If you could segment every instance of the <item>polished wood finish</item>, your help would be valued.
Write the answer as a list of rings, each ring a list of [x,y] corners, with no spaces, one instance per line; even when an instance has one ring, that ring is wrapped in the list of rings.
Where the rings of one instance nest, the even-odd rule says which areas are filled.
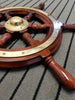
[[[33,15],[33,13],[29,13],[28,15],[24,17],[24,19],[28,20],[32,20],[31,19]]]
[[[33,7],[35,8],[43,10],[45,5],[45,3],[40,3],[37,7]]]
[[[30,24],[32,25],[28,26],[36,30],[45,29],[49,27],[52,27],[52,25],[48,24]]]
[[[48,56],[52,54],[58,49],[62,39],[62,30],[67,29],[75,30],[75,25],[67,25],[63,24],[62,28],[59,30],[58,35],[54,42],[46,48],[44,50],[40,50],[42,51],[29,55],[20,57],[11,57],[11,59],[8,57],[5,58],[1,57],[0,58],[0,67],[4,67],[8,68],[17,67],[25,66],[35,63],[39,61],[44,61],[45,59],[45,64],[49,66],[52,69],[56,76],[59,80],[61,83],[62,84],[69,89],[75,89],[75,78],[74,78],[64,69],[58,64],[55,62],[52,56]],[[18,11],[15,7],[15,13],[13,9],[13,14],[25,14],[27,15],[23,18],[26,19],[28,21],[30,21],[33,15],[41,20],[44,24],[33,24],[33,26],[30,22],[29,24],[29,28],[30,27],[37,30],[49,28],[46,35],[45,39],[42,41],[41,42],[37,40],[34,40],[30,34],[28,33],[28,29],[22,32],[18,32],[21,33],[21,36],[25,42],[29,45],[30,45],[29,47],[13,50],[14,49],[8,50],[10,49],[6,49],[6,51],[19,51],[30,49],[34,47],[38,46],[43,43],[47,41],[53,33],[53,31],[54,27],[52,22],[48,17],[37,11],[29,10],[27,8],[27,12],[26,10],[21,11],[21,9],[18,9]],[[8,40],[12,38],[12,34],[11,33],[13,32],[7,32],[9,33],[5,33],[0,39],[0,45],[1,47],[4,46],[4,45]],[[8,10],[6,14],[5,15],[5,16],[7,20],[12,17],[8,14],[8,12],[12,13],[12,10]],[[44,7],[44,3],[40,4],[38,7],[34,7],[38,9],[43,9]],[[0,50],[3,50],[4,52],[5,49],[0,48]],[[2,17],[1,14],[0,16]],[[0,27],[2,27],[1,25]],[[24,53],[23,51],[22,53]],[[13,33],[14,35],[14,32]]]
[[[67,25],[69,24],[63,24],[62,28],[64,29],[62,30],[67,30],[65,29],[69,30],[73,30],[71,31],[75,30],[75,24]]]
[[[4,15],[7,20],[11,18],[11,16],[7,13]]]
[[[0,32],[2,33],[5,29],[3,25],[0,25]]]
[[[23,40],[29,45],[31,46],[35,46],[39,44],[41,42],[38,40],[34,40],[30,34],[28,33],[24,33],[22,36]]]
[[[75,78],[68,72],[58,64],[56,63],[52,56],[50,56],[45,59],[45,64],[47,64],[53,72],[58,79],[61,83],[62,84],[69,89],[75,89]]]
[[[32,20],[31,19],[34,14],[35,13],[29,12],[29,14],[28,15],[24,17],[24,19],[28,20]],[[44,7],[45,5],[46,4],[42,3],[40,4],[36,7],[33,8],[41,9],[41,11]]]
[[[9,33],[5,33],[5,35],[4,33],[0,39],[0,47],[3,47],[12,37],[13,36]]]
[[[0,14],[0,18],[2,18],[2,14]]]
[[[0,14],[0,18],[2,18],[2,14]],[[0,7],[0,9],[2,8],[4,7]]]

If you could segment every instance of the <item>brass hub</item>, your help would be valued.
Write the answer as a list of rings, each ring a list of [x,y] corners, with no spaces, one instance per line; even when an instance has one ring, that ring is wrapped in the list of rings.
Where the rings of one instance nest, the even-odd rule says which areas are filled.
[[[20,17],[16,16],[11,18],[5,23],[5,28],[9,30],[10,31],[22,31],[26,29],[27,27],[28,29],[28,25],[29,25],[27,21],[24,19]]]

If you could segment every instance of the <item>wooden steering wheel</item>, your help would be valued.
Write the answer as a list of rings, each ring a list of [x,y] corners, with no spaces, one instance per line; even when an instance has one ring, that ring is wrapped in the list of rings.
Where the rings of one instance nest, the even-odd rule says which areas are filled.
[[[0,25],[0,29],[1,33],[3,31],[4,33],[0,39],[0,67],[4,67],[8,68],[17,67],[26,66],[37,62],[42,60],[52,69],[56,76],[62,84],[66,86],[69,89],[75,89],[75,80],[68,72],[55,62],[52,56],[49,55],[51,55],[57,50],[60,45],[62,38],[62,30],[64,29],[68,29],[75,30],[75,25],[67,25],[63,24],[55,19],[53,16],[48,13],[47,13],[43,11],[38,9],[43,9],[44,5],[45,4],[40,4],[38,7],[34,8],[23,7],[19,7],[1,8],[0,11],[0,19],[5,18],[6,20],[6,22],[2,25]],[[1,48],[15,35],[20,35],[23,40],[30,46],[28,47],[16,49],[7,49]],[[46,35],[44,39],[42,41],[36,40],[33,39],[29,32],[30,32],[31,29],[36,30],[44,30],[46,31]],[[43,24],[31,24],[30,20],[31,20],[32,16],[33,17],[37,18],[43,22]],[[25,15],[23,18],[22,15]]]

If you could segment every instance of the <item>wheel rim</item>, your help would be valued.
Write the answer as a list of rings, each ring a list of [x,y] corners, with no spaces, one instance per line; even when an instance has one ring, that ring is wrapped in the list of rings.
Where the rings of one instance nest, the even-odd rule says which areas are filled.
[[[6,8],[0,9],[0,12],[4,12],[9,10],[10,12],[12,10],[13,12],[16,8],[17,11],[21,10],[19,11],[23,10],[24,12],[24,9],[27,13],[27,11],[31,11],[33,14],[33,12],[36,13],[37,18],[39,14],[40,17],[41,15],[43,16],[39,18],[45,23],[51,24],[52,26],[49,30],[44,40],[37,45],[36,46],[32,46],[20,49],[13,50],[12,48],[12,50],[6,49],[8,50],[1,48],[0,49],[0,60],[2,60],[1,63],[3,61],[8,62],[12,61],[13,63],[15,61],[15,57],[19,58],[18,59],[17,61],[21,61],[25,59],[25,60],[29,59],[27,58],[28,56],[30,60],[32,58],[34,58],[38,56],[38,54],[39,52],[39,56],[40,55],[39,51],[40,52],[48,48],[51,50],[53,48],[55,48],[56,44],[57,44],[59,43],[55,41],[57,41],[60,39],[57,40],[58,37],[60,32],[59,32],[61,28],[61,23],[59,22],[49,14],[40,10],[32,8],[24,7],[14,7],[12,8]],[[50,53],[52,53],[56,51],[56,50],[59,46],[52,52]],[[9,59],[12,58],[12,60]],[[60,37],[61,39],[61,36]]]

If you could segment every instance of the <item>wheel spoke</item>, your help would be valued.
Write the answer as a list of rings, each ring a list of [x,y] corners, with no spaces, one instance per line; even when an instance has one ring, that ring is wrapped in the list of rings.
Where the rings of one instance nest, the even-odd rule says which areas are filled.
[[[6,30],[5,29],[4,25],[1,25],[0,23],[0,33],[2,33]]]
[[[29,23],[29,27],[33,28],[35,30],[45,29],[49,27],[52,27],[52,25],[48,24],[33,24]]]
[[[0,14],[0,18],[2,18],[2,14]]]
[[[39,4],[36,8],[35,6],[34,8],[43,10],[45,5],[45,3],[43,3]]]
[[[0,13],[0,18],[2,18],[2,13]],[[2,8],[4,8],[0,6],[0,10]]]
[[[6,19],[7,20],[11,18],[13,16],[11,16],[7,13],[4,14],[4,15]]]
[[[27,16],[24,17],[24,19],[30,21],[28,20],[32,20],[31,19],[33,15],[34,14],[30,12]]]
[[[5,43],[6,44],[12,37],[13,36],[9,33],[6,33],[3,35],[2,36],[0,39],[0,47],[3,47]]]
[[[39,44],[41,42],[38,40],[34,40],[30,34],[28,33],[24,33],[22,36],[23,40],[29,45],[31,46],[35,46]]]
[[[28,15],[24,17],[24,19],[28,20],[32,20],[31,19],[34,14],[35,13],[29,12],[29,14]],[[33,8],[40,9],[42,10],[44,7],[45,5],[46,4],[42,3],[40,4],[36,7]]]

